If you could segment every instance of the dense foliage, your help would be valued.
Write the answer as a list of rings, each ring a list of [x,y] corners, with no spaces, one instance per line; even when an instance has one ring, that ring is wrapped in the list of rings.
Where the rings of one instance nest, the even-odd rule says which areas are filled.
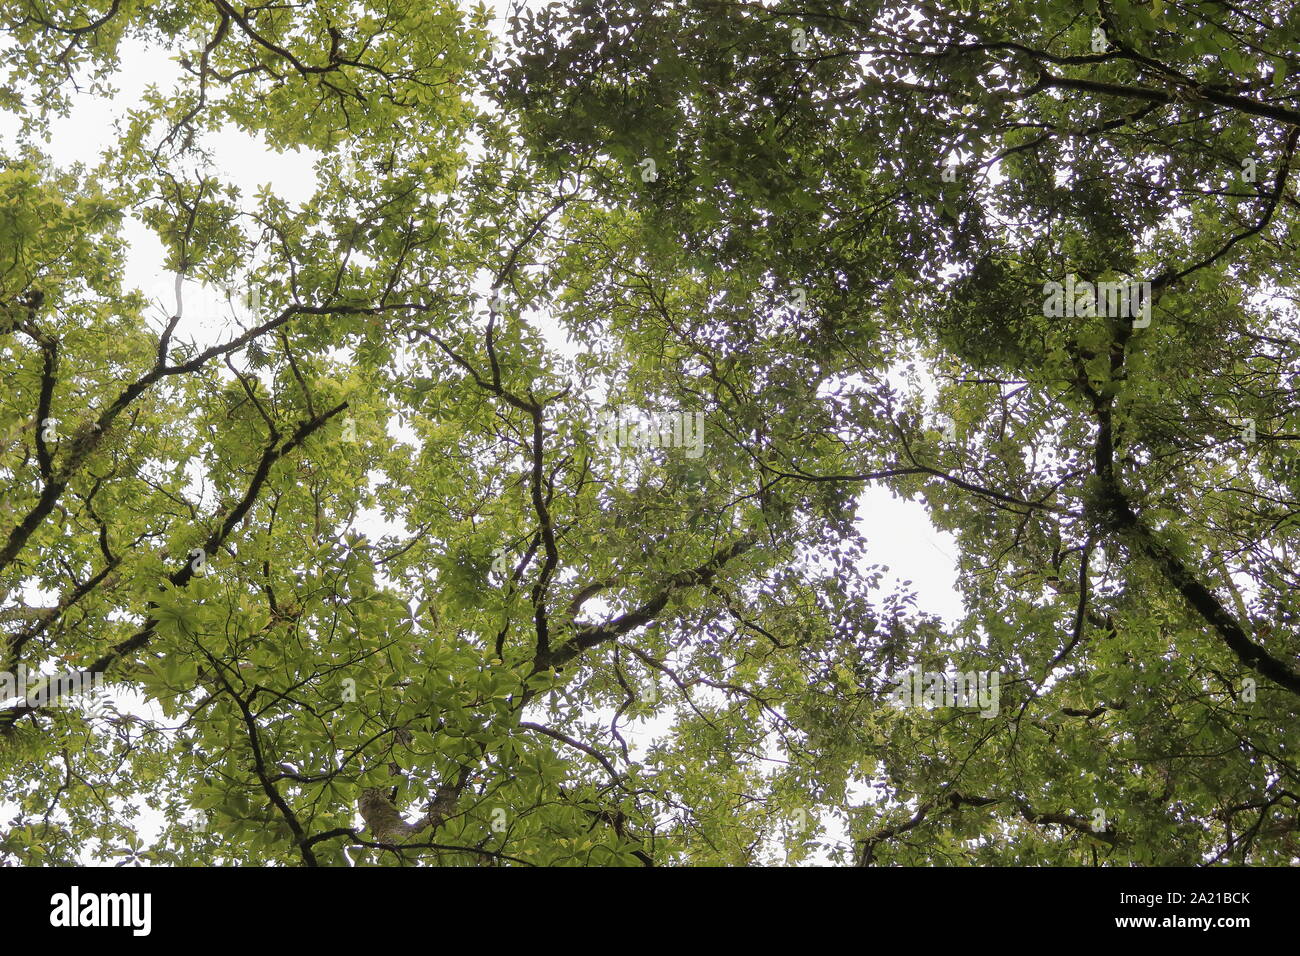
[[[741,3],[575,0],[512,13],[495,39],[489,14],[437,0],[267,4],[4,0],[1,105],[23,132],[0,156],[0,618],[4,669],[70,667],[103,676],[118,693],[104,714],[19,700],[0,714],[4,862],[700,865],[817,860],[865,864],[1291,864],[1299,854],[1300,465],[1297,197],[1291,171],[1300,130],[1300,10],[1187,2]],[[949,626],[862,558],[874,517],[854,518],[869,485],[923,502],[935,526],[956,536],[965,616]],[[147,91],[96,168],[48,163],[41,134],[79,95],[107,93],[131,44],[179,62],[183,82]],[[187,280],[235,288],[230,329],[199,342],[181,296],[161,310],[123,282],[127,216],[156,232],[171,270]],[[233,126],[276,148],[319,152],[315,195],[300,205],[231,178],[211,157],[212,137]],[[1000,676],[998,707],[894,707],[890,690],[913,668]],[[1050,309],[1049,283],[1148,283],[1142,310]],[[608,428],[612,408],[672,417],[678,432],[655,448]],[[682,447],[698,412],[703,447]]]

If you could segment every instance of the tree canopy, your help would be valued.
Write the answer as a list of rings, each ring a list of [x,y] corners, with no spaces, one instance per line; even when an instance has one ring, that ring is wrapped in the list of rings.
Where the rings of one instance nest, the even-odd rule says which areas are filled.
[[[1203,2],[782,3],[571,0],[493,15],[440,0],[265,5],[9,0],[0,4],[0,107],[18,133],[0,152],[0,668],[101,676],[116,701],[94,712],[21,697],[0,706],[0,862],[313,865],[1288,864],[1299,857],[1300,460],[1297,196],[1291,169],[1300,132],[1300,11]],[[961,619],[946,621],[864,556],[873,521],[854,519],[869,487],[915,501],[957,542]],[[180,81],[148,88],[97,165],[63,164],[43,146],[52,122],[113,91],[124,60],[144,49],[178,64]],[[314,192],[300,204],[223,170],[212,144],[228,128],[317,158]],[[895,690],[908,673],[997,676],[992,706],[899,706]],[[125,281],[130,218],[156,234],[178,293],[160,305]],[[227,328],[203,340],[181,290],[195,283],[232,290]]]

